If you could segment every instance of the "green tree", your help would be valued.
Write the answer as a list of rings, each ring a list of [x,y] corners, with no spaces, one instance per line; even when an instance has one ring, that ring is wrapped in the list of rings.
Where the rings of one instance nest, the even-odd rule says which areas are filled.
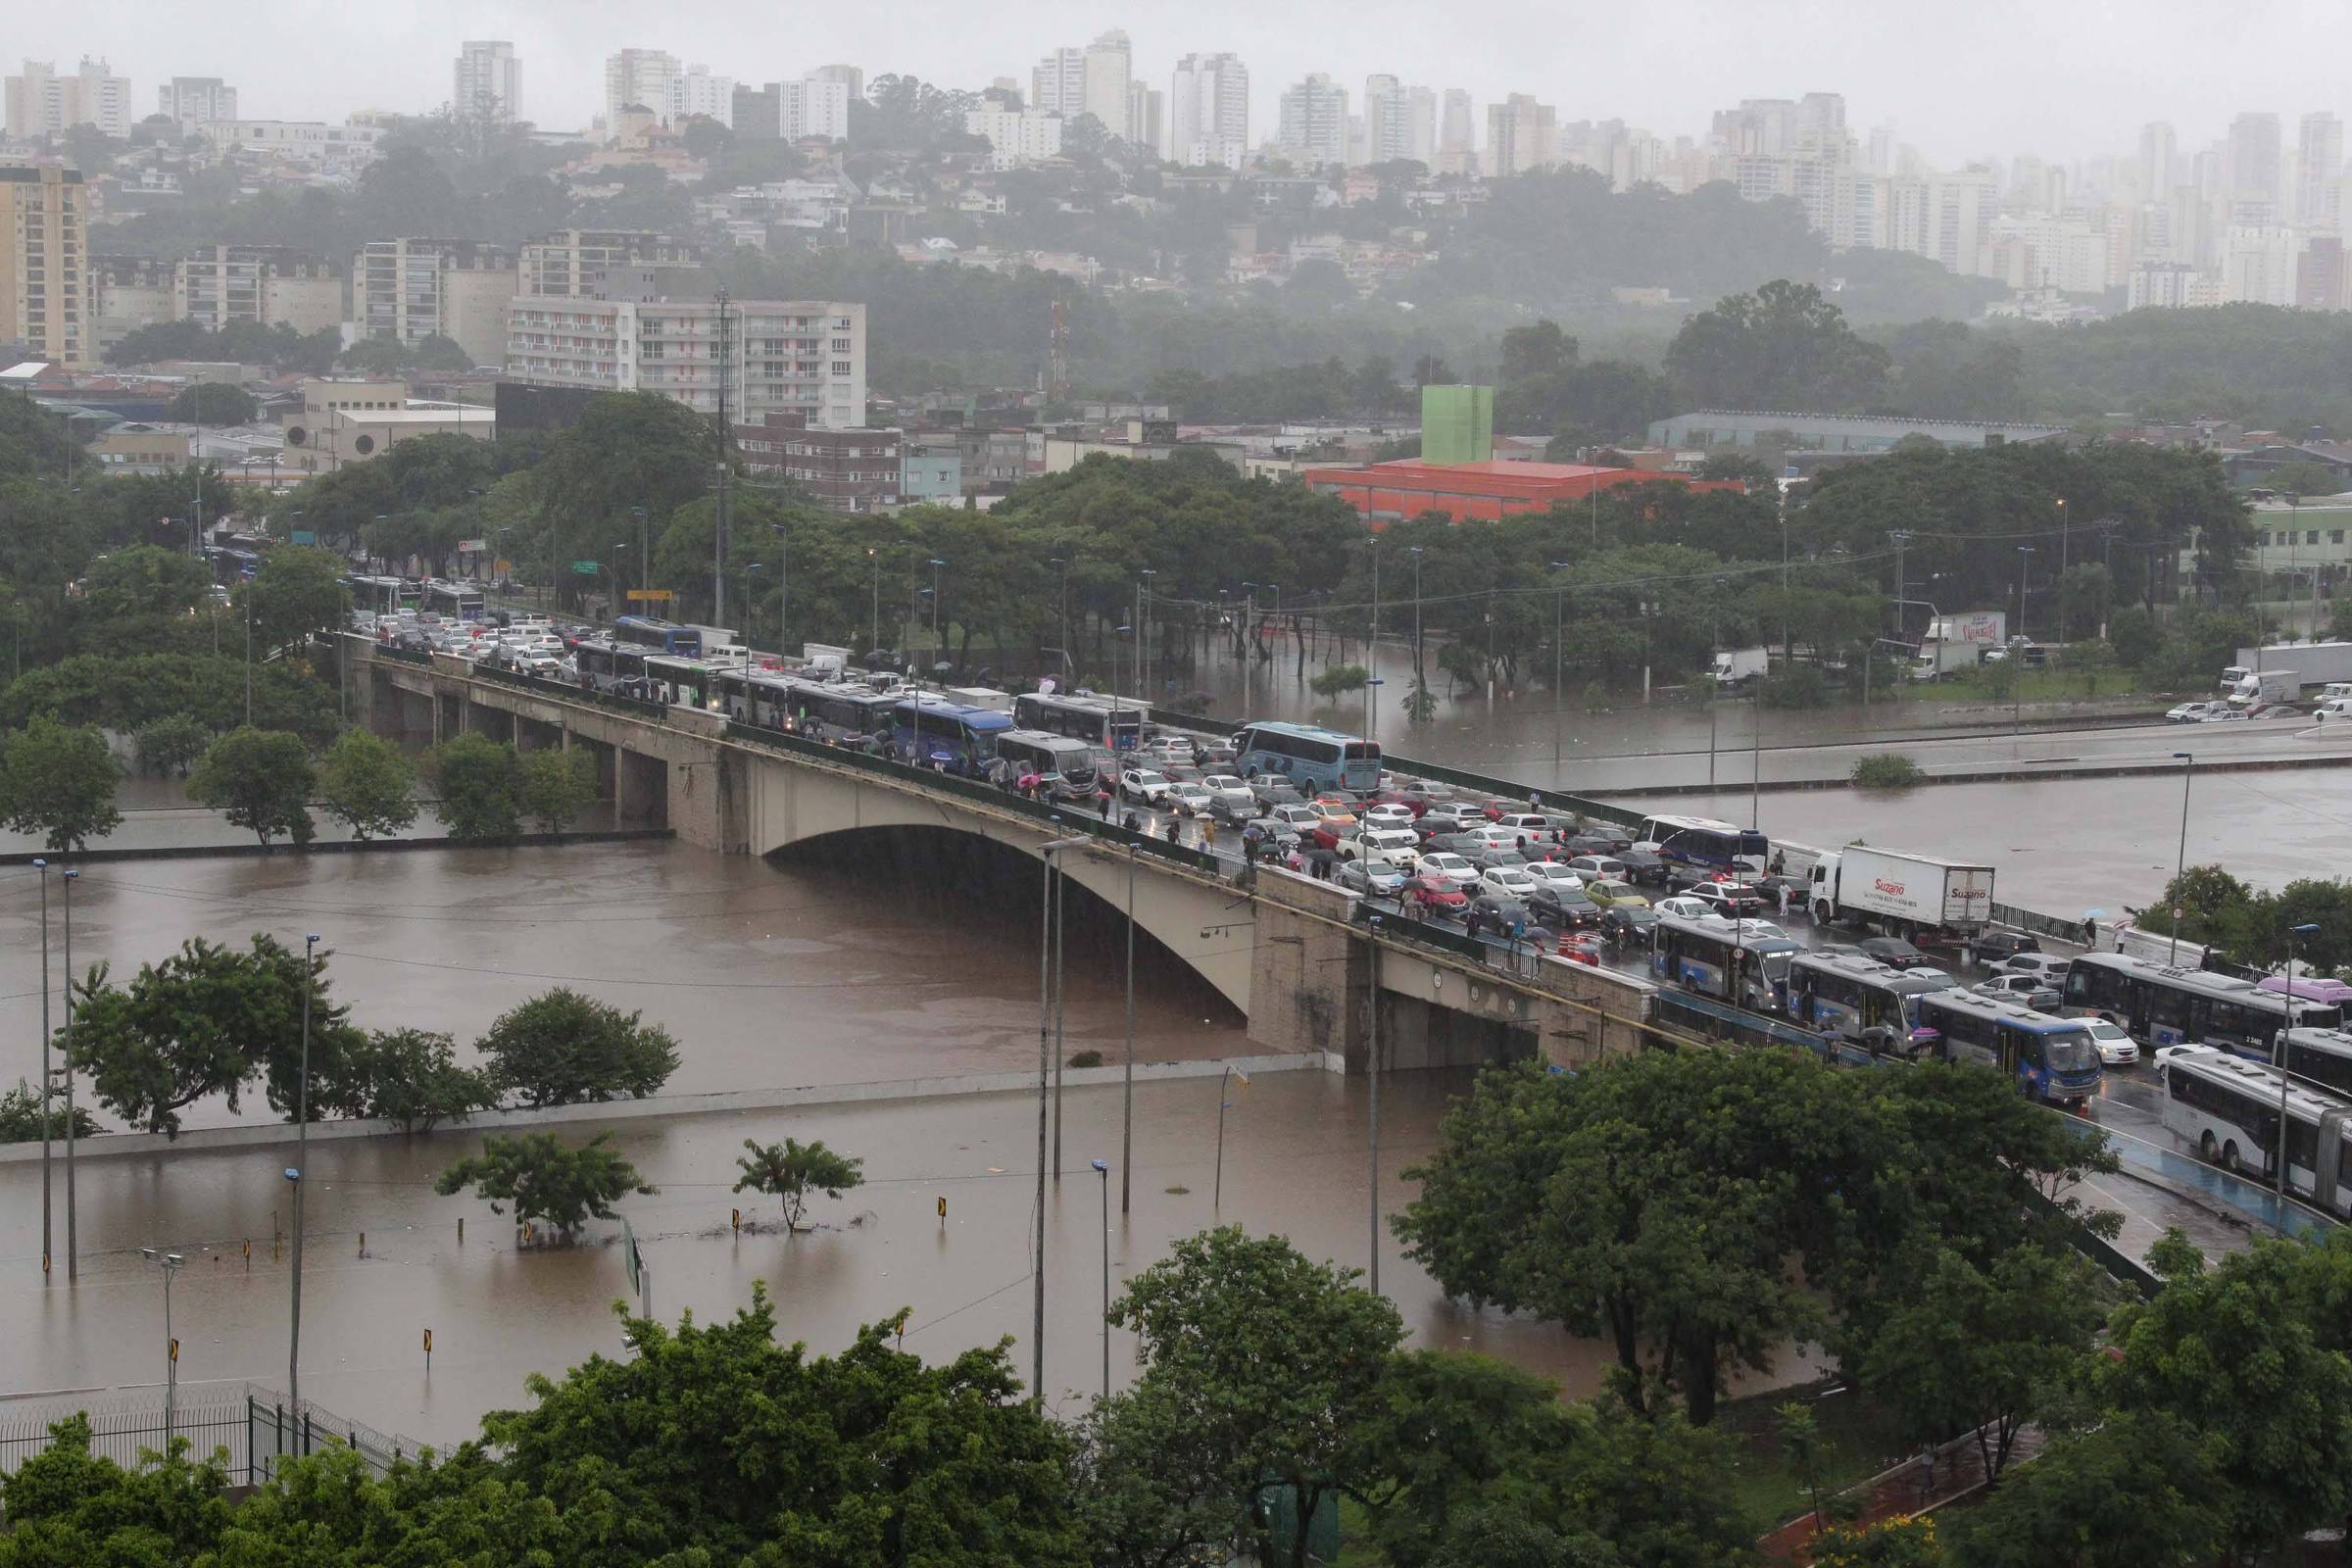
[[[192,1462],[186,1437],[173,1438],[165,1456],[150,1454],[135,1468],[127,1470],[91,1452],[92,1429],[86,1413],[51,1425],[51,1444],[29,1457],[0,1487],[0,1503],[11,1528],[0,1536],[0,1568],[64,1568],[87,1563],[146,1568],[196,1561],[218,1543],[230,1518],[227,1471],[221,1457]]]
[[[37,714],[24,729],[9,738],[0,758],[0,811],[12,831],[42,834],[47,849],[56,854],[79,853],[92,838],[108,835],[122,819],[114,803],[122,772],[103,737],[95,728],[68,728]]]
[[[2225,1547],[2230,1489],[2224,1470],[2229,1443],[2161,1411],[2107,1412],[2094,1430],[2055,1434],[2035,1462],[2020,1466],[1979,1505],[1961,1515],[1951,1531],[1950,1561],[1965,1568],[2206,1568]]]
[[[1317,695],[1329,699],[1365,689],[1369,679],[1369,671],[1365,666],[1353,664],[1340,664],[1320,672],[1310,679],[1309,686]]]
[[[1908,756],[1897,753],[1873,753],[1857,759],[1849,775],[1852,783],[1861,788],[1882,789],[1907,789],[1919,785],[1925,777],[1924,770]]]
[[[1393,1225],[1448,1295],[1533,1313],[1581,1336],[1611,1340],[1631,1397],[1652,1377],[1684,1395],[1695,1423],[1710,1420],[1721,1384],[1735,1368],[1768,1369],[1780,1345],[1820,1332],[1821,1311],[1785,1260],[1804,1244],[1827,1151],[1823,1140],[1794,1138],[1794,1126],[1839,1124],[1827,1102],[1845,1093],[1819,1064],[1777,1054],[1653,1053],[1604,1063],[1574,1077],[1524,1070],[1486,1073],[1446,1120],[1438,1152],[1407,1175],[1423,1183],[1419,1197]]]
[[[1349,1434],[1376,1403],[1387,1364],[1404,1330],[1391,1302],[1356,1286],[1356,1272],[1309,1260],[1279,1237],[1251,1238],[1234,1226],[1180,1240],[1166,1258],[1137,1276],[1111,1310],[1111,1319],[1136,1331],[1147,1367],[1139,1383],[1176,1401],[1209,1455],[1227,1505],[1240,1513],[1250,1509],[1268,1482],[1293,1488],[1299,1520],[1309,1519],[1331,1492],[1351,1489]],[[1298,1568],[1308,1560],[1304,1528],[1292,1532],[1288,1561]]]
[[[567,830],[573,821],[597,800],[598,782],[595,760],[585,748],[566,750],[545,748],[519,757],[519,807],[541,833],[556,833]]]
[[[1983,1270],[1950,1250],[1941,1250],[1905,1300],[1882,1321],[1857,1368],[1862,1378],[1898,1416],[1907,1440],[1924,1445],[1941,1442],[1956,1432],[1975,1431],[1984,1476],[1999,1479],[2019,1434],[2084,1356],[2103,1319],[2108,1297],[2095,1270],[2077,1252],[2023,1247],[2006,1252]]]
[[[167,408],[166,416],[174,421],[210,425],[241,425],[251,423],[258,417],[260,405],[257,400],[240,386],[211,382],[200,382],[187,387],[177,394]]]
[[[495,1107],[502,1097],[490,1073],[458,1064],[453,1041],[447,1035],[411,1028],[371,1032],[350,1049],[339,1084],[335,1108],[348,1117],[397,1121],[406,1133],[429,1132],[441,1120],[464,1121],[476,1111]]]
[[[134,743],[141,768],[158,776],[183,776],[209,747],[214,737],[199,720],[184,714],[168,714],[142,726],[135,732]]]
[[[320,803],[329,815],[344,823],[355,838],[364,842],[376,835],[393,835],[412,826],[417,813],[412,766],[396,746],[364,730],[354,729],[339,737],[320,761],[318,785]]]
[[[221,736],[212,744],[190,774],[187,794],[197,803],[222,810],[231,824],[254,832],[266,849],[277,835],[287,836],[297,845],[308,845],[316,830],[308,808],[317,778],[307,751],[299,735],[246,726]]]
[[[674,1040],[663,1028],[640,1023],[640,1013],[625,1012],[560,987],[515,1006],[496,1020],[476,1046],[494,1082],[516,1093],[525,1106],[538,1106],[643,1097],[657,1093],[679,1062]]]
[[[587,1217],[615,1218],[612,1202],[632,1193],[647,1197],[657,1192],[625,1158],[606,1148],[612,1135],[602,1133],[584,1145],[568,1148],[553,1133],[533,1133],[511,1137],[495,1135],[485,1138],[483,1153],[454,1162],[435,1179],[435,1192],[447,1197],[469,1187],[491,1203],[493,1213],[505,1213],[502,1203],[512,1204],[516,1223],[544,1221],[556,1228],[567,1243]]]
[[[450,835],[461,842],[495,841],[514,837],[520,829],[521,784],[519,760],[513,746],[467,731],[441,743],[427,757],[427,766],[439,789],[438,812]]]
[[[1750,293],[1730,296],[1685,322],[1666,353],[1666,368],[1691,405],[1704,408],[1841,411],[1865,406],[1882,392],[1890,370],[1887,351],[1855,335],[1839,311],[1812,286],[1776,278]]]
[[[281,545],[266,553],[254,577],[238,587],[235,608],[239,617],[251,613],[258,647],[291,650],[315,635],[341,626],[349,609],[349,594],[342,580],[347,565],[331,551],[306,546]]]
[[[1941,1568],[1947,1559],[1932,1518],[1921,1515],[1891,1518],[1869,1526],[1834,1528],[1810,1544],[1813,1568]]]
[[[779,1197],[788,1229],[798,1231],[808,1194],[819,1191],[837,1201],[845,1192],[862,1184],[861,1160],[837,1154],[818,1140],[805,1146],[788,1137],[783,1143],[762,1146],[751,1139],[744,1140],[745,1154],[737,1159],[742,1173],[732,1191],[756,1191]]]
[[[42,1136],[43,1118],[39,1093],[21,1077],[13,1090],[0,1093],[0,1144],[38,1141]],[[60,1139],[66,1136],[68,1121],[62,1100],[53,1099],[46,1118],[51,1138]],[[86,1106],[76,1104],[72,1122],[76,1137],[95,1136],[100,1129]]]

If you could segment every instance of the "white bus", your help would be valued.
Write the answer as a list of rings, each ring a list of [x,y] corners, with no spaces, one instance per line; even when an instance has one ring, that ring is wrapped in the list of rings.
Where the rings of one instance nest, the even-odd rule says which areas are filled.
[[[2255,982],[2215,971],[2180,968],[2115,953],[2091,952],[2074,958],[2063,985],[2063,1010],[2070,1015],[2095,1014],[2122,1025],[2147,1049],[2183,1044],[2213,1044],[2264,1062],[2276,1060],[2278,1036],[2289,1024],[2287,997],[2260,989]],[[2339,1007],[2297,998],[2292,1004],[2296,1026],[2331,1030],[2342,1022]]]
[[[1115,752],[1137,751],[1150,714],[1146,705],[1113,696],[1032,692],[1021,694],[1013,702],[1011,710],[1019,727],[1075,739]]]
[[[461,582],[436,580],[428,584],[424,591],[423,608],[448,618],[464,621],[483,619],[485,612],[484,596],[479,586]]]
[[[1639,842],[1657,844],[1657,854],[1668,861],[1712,871],[1760,873],[1771,858],[1768,838],[1756,829],[1743,829],[1722,820],[1690,816],[1662,814],[1644,818],[1639,829]]]
[[[2281,1078],[2276,1069],[2208,1046],[2169,1047],[2157,1052],[2157,1072],[2165,1088],[2164,1119],[2168,1129],[2208,1160],[2235,1173],[2276,1176],[2275,1158],[2282,1102],[2287,1128],[2286,1186],[2338,1218],[2352,1219],[2352,1102],[2289,1083],[2281,1096]]]
[[[1108,757],[1098,747],[1080,739],[1025,728],[1013,728],[997,735],[995,754],[1014,770],[1014,778],[1030,773],[1044,780],[1045,789],[1058,799],[1094,801],[1110,765]]]
[[[2352,1098],[2352,1034],[2342,1030],[2297,1027],[2286,1032],[2286,1068],[2291,1077],[2311,1083],[2326,1092]]]
[[[1919,1004],[1922,997],[1949,989],[1948,979],[1928,979],[1857,955],[1807,953],[1793,956],[1788,965],[1787,1008],[1790,1019],[1819,1033],[1853,1042],[1878,1042],[1878,1049],[1905,1049],[1934,1040],[1933,1029],[1923,1030]]]
[[[1801,946],[1789,938],[1750,935],[1745,924],[1714,919],[1696,920],[1663,914],[1653,927],[1652,969],[1662,982],[1739,1005],[1774,1009],[1785,1008],[1788,970]]]

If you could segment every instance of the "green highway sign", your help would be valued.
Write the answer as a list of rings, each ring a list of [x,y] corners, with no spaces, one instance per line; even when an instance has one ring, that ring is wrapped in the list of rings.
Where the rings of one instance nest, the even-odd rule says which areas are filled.
[[[598,574],[601,569],[600,563],[593,560],[571,562],[571,568],[575,573],[593,576]]]
[[[295,545],[302,546],[316,545],[316,535],[314,531],[304,530],[293,530],[290,534],[290,542]]]

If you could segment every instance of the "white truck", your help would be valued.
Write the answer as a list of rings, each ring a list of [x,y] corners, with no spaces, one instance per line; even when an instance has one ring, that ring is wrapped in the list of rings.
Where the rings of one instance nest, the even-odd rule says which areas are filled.
[[[2243,708],[2267,704],[2292,703],[2299,695],[2303,681],[2299,670],[2271,668],[2256,672],[2243,672],[2226,691],[2227,700],[2231,707]]]
[[[2306,686],[2352,680],[2352,642],[2311,642],[2269,645],[2259,648],[2239,648],[2235,662],[2222,672],[2221,687],[2224,696],[2230,695],[2232,687],[2248,676],[2279,670],[2292,670],[2300,684]],[[2285,700],[2291,700],[2296,694],[2290,690]]]
[[[1729,690],[1761,678],[1769,672],[1770,661],[1768,650],[1761,646],[1743,649],[1716,651],[1713,658],[1713,677],[1718,688]]]
[[[1984,926],[1991,917],[1995,869],[1989,865],[1958,863],[1929,857],[1855,845],[1821,855],[1809,873],[1808,903],[1816,925],[1839,922],[1881,929],[1889,934],[1913,938],[1940,933],[1965,938]]]

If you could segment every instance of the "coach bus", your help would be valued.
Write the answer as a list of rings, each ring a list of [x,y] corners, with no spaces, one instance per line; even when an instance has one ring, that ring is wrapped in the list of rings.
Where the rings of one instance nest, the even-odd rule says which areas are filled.
[[[1090,694],[1025,693],[1014,699],[1013,714],[1020,727],[1072,738],[1118,753],[1136,751],[1151,713],[1145,705],[1120,698]]]
[[[699,658],[705,649],[699,628],[680,625],[658,618],[637,616],[622,616],[613,622],[612,636],[615,642],[653,650],[666,655]]]
[[[1379,788],[1382,755],[1376,742],[1323,727],[1260,720],[1241,730],[1235,737],[1236,771],[1246,777],[1276,773],[1314,790],[1342,789],[1365,795]]]
[[[2276,1157],[2282,1106],[2286,1131],[2286,1188],[2338,1219],[2352,1219],[2352,1102],[2281,1080],[2276,1069],[2207,1046],[2177,1046],[2159,1052],[2156,1068],[2165,1091],[2163,1114],[2167,1128],[2208,1161],[2232,1171],[2277,1177]]]
[[[1939,1054],[1947,1060],[1990,1067],[2014,1081],[2022,1094],[2049,1102],[2079,1107],[2101,1088],[2103,1068],[2097,1046],[2083,1021],[2046,1014],[2005,1000],[1955,989],[1920,997],[1917,1004],[1919,1025],[1939,1035]]]
[[[2062,987],[2063,1010],[2070,1015],[2095,1014],[2121,1025],[2144,1046],[2151,1049],[2183,1044],[2214,1045],[2265,1062],[2276,1060],[2278,1034],[2289,1026],[2290,998],[2262,989],[2253,981],[2210,970],[2180,968],[2116,953],[2092,952],[2074,958]],[[2343,1021],[2340,1007],[2294,998],[2291,1003],[2293,1025],[2312,1029],[2337,1029]]]
[[[952,704],[928,697],[901,700],[891,711],[891,739],[917,766],[939,765],[957,771],[972,772],[994,756],[996,737],[1014,726],[1013,716],[994,709]]]
[[[1643,819],[1639,830],[1639,841],[1658,845],[1657,854],[1670,862],[1714,871],[1761,871],[1770,858],[1769,840],[1760,832],[1716,819],[1680,815],[1654,815]]]

